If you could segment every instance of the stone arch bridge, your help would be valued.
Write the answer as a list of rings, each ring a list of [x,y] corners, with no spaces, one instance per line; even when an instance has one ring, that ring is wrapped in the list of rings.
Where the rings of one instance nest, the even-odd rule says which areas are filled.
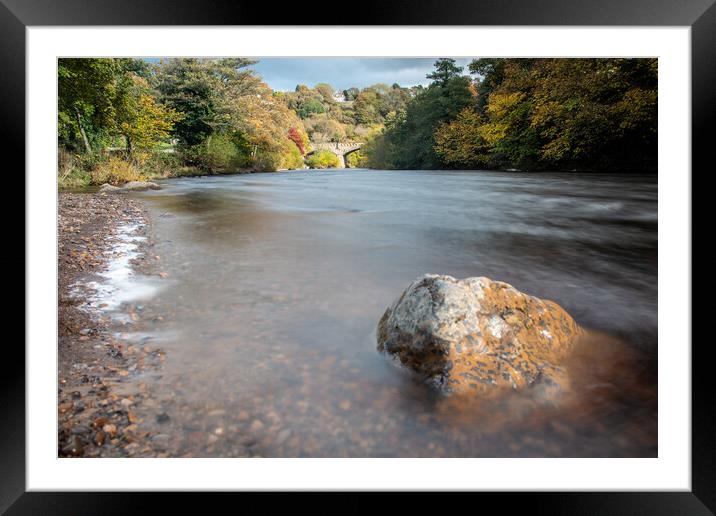
[[[337,156],[339,160],[339,168],[346,168],[346,157],[350,154],[357,151],[363,146],[363,142],[326,142],[324,143],[312,143],[312,149],[306,154],[309,155],[319,150],[326,150],[331,152]]]

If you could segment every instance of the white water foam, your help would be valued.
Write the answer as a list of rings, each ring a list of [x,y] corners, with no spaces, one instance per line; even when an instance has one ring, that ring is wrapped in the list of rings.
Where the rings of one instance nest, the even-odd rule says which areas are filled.
[[[147,238],[137,234],[142,225],[135,223],[127,223],[118,227],[108,254],[107,268],[99,274],[100,279],[83,283],[74,283],[72,292],[77,297],[82,297],[86,300],[79,308],[92,312],[109,312],[114,320],[130,321],[126,314],[118,313],[123,304],[145,300],[150,298],[157,294],[161,287],[161,281],[148,276],[136,274],[131,264],[134,259],[140,256],[139,244]]]

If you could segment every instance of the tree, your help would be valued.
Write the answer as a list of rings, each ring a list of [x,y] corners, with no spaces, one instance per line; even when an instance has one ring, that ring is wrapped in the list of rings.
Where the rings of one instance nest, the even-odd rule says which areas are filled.
[[[455,60],[451,58],[441,58],[434,62],[435,70],[429,74],[426,75],[426,78],[430,79],[439,86],[446,87],[450,80],[460,76],[464,68],[455,65]]]
[[[307,118],[315,114],[325,113],[326,110],[325,107],[321,101],[315,98],[308,98],[308,99],[301,101],[296,109],[296,113],[298,114],[300,118]]]
[[[73,146],[79,140],[88,154],[92,152],[90,137],[95,136],[102,131],[109,131],[114,125],[116,86],[115,81],[119,69],[114,59],[104,59],[60,58],[58,62],[58,131],[61,143],[67,146]]]
[[[477,87],[478,106],[481,110],[485,107],[489,94],[504,80],[504,68],[506,59],[500,58],[483,58],[474,60],[467,66],[471,74],[477,75],[476,83]]]
[[[315,85],[314,90],[320,94],[324,102],[330,103],[334,101],[333,94],[334,96],[334,91],[332,87],[328,84],[324,83],[320,83]]]
[[[241,58],[219,59],[178,58],[162,61],[157,68],[154,80],[162,102],[183,113],[185,117],[175,125],[174,133],[182,144],[187,147],[199,144],[215,131],[220,130],[223,123],[222,114],[218,112],[218,106],[224,98],[253,94],[261,82],[247,67],[256,61]]]
[[[175,123],[181,121],[185,114],[177,112],[174,108],[158,103],[150,93],[149,87],[145,80],[137,76],[132,76],[131,79],[134,84],[130,94],[118,112],[118,130],[126,140],[128,157],[131,157],[134,149],[150,149],[169,136]]]
[[[390,118],[386,117],[384,132],[370,143],[365,151],[370,165],[388,168],[421,169],[432,169],[439,168],[444,165],[435,150],[435,132],[440,124],[454,119],[463,109],[474,105],[474,95],[469,77],[459,75],[460,68],[454,66],[454,59],[441,59],[435,62],[436,71],[428,76],[434,80],[427,88],[414,89],[415,95],[408,99],[403,110],[394,113]]]
[[[318,115],[304,120],[304,125],[311,141],[316,142],[343,141],[347,135],[342,124],[335,120],[325,115]]]
[[[657,61],[653,59],[477,59],[469,65],[470,71],[477,75],[478,112],[480,116],[480,134],[489,146],[490,166],[528,169],[587,170],[654,170],[656,166],[657,74]]]
[[[343,90],[344,99],[347,101],[354,101],[360,92],[360,91],[357,87],[352,87],[347,89]]]
[[[301,131],[295,127],[290,127],[288,134],[290,140],[293,141],[299,150],[301,155],[305,155],[306,147],[308,140],[306,133]]]
[[[531,124],[541,137],[540,160],[557,168],[655,170],[657,154],[657,59],[549,59],[534,64],[535,83],[533,112]]]
[[[224,114],[225,126],[224,131],[242,139],[251,150],[250,160],[254,167],[260,170],[276,170],[280,168],[296,168],[302,164],[300,151],[291,135],[293,132],[303,143],[308,141],[300,120],[294,111],[290,110],[282,98],[274,95],[271,89],[262,82],[254,93],[224,98],[218,109]]]
[[[372,89],[365,89],[359,93],[359,94],[355,100],[353,106],[357,122],[364,124],[370,124],[377,123],[380,119],[379,103],[380,101],[378,94]]]
[[[489,154],[490,146],[488,141],[485,137],[485,126],[481,116],[473,108],[465,108],[460,112],[455,120],[442,123],[435,132],[435,151],[442,161],[449,166],[457,168],[472,169],[487,167],[490,158]]]

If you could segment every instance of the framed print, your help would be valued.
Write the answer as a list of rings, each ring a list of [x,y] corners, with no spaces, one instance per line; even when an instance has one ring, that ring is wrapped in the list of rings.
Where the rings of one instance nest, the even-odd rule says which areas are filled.
[[[451,491],[530,491],[514,499],[552,514],[711,514],[714,509],[712,400],[703,384],[709,365],[704,344],[692,341],[693,170],[705,169],[714,110],[713,80],[715,9],[710,0],[686,2],[539,2],[372,3],[357,6],[315,5],[303,16],[272,6],[227,3],[54,2],[1,0],[2,107],[7,155],[19,157],[26,172],[26,347],[4,379],[3,472],[0,506],[10,514],[123,512],[140,508],[144,499],[95,491]]]

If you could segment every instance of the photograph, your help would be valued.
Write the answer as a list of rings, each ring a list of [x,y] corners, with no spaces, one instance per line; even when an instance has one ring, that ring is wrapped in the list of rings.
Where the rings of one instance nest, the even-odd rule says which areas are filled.
[[[501,458],[659,458],[659,201],[660,57],[518,57],[436,54],[421,57],[339,56],[209,56],[56,57],[56,89],[57,383],[57,458]]]

